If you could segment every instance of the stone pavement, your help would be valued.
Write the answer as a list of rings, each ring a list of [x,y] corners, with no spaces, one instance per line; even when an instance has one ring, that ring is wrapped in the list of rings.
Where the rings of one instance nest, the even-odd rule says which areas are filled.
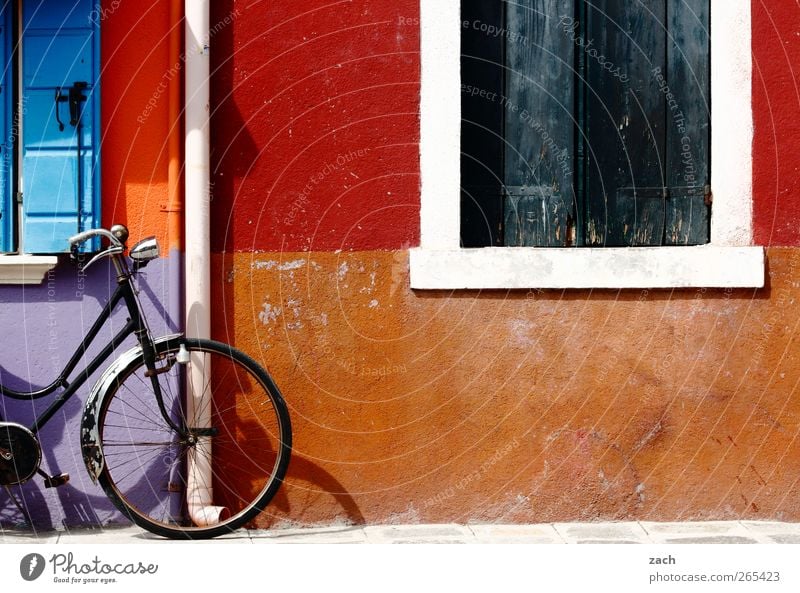
[[[715,521],[667,523],[641,522],[564,523],[529,525],[501,525],[491,524],[459,525],[453,524],[346,526],[292,528],[263,531],[241,531],[205,543],[267,544],[288,543],[329,544],[350,543],[530,543],[571,544],[602,543],[641,544],[685,543],[690,544],[743,543],[800,544],[800,523],[757,522],[751,521]],[[169,543],[175,540],[165,540],[135,527],[39,532],[7,530],[0,531],[0,543],[22,544],[41,543],[59,544],[152,543]]]

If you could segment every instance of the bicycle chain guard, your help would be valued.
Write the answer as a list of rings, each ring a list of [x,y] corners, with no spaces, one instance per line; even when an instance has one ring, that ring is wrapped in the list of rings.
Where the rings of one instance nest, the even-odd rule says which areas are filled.
[[[37,438],[30,430],[19,424],[11,422],[0,422],[0,485],[11,485],[24,483],[34,475],[39,467],[41,460],[41,449]]]

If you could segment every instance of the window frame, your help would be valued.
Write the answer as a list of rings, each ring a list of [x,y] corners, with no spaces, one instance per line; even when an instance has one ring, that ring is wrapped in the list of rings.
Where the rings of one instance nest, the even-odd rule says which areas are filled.
[[[16,0],[13,9],[8,9],[8,20],[15,20],[14,25],[6,33],[15,35],[10,44],[15,48],[14,54],[9,53],[9,59],[13,58],[14,80],[16,103],[11,110],[12,118],[16,123],[15,140],[10,178],[10,186],[15,192],[12,200],[13,218],[12,224],[16,242],[11,251],[0,253],[0,284],[41,284],[48,272],[59,263],[59,254],[65,252],[67,248],[65,236],[63,251],[55,252],[31,252],[25,244],[24,229],[24,212],[22,206],[16,199],[16,191],[21,183],[22,159],[23,128],[25,124],[21,106],[23,66],[22,53],[22,40],[24,5],[24,0]],[[94,150],[98,152],[92,159],[91,178],[91,187],[95,188],[92,200],[94,216],[99,220],[101,209],[101,194],[100,187],[101,175],[99,152],[100,135],[95,131],[100,129],[100,92],[98,79],[92,90],[95,107],[92,116],[92,126],[93,134],[97,134]],[[92,51],[95,59],[101,60],[100,31],[100,23],[93,19],[90,11],[89,20],[94,24],[94,32],[92,42]],[[87,3],[90,9],[95,5]]]
[[[711,0],[711,185],[714,199],[710,243],[702,246],[589,248],[492,247],[460,248],[460,130],[461,123],[460,54],[461,32],[460,1],[421,0],[421,114],[420,167],[421,171],[420,246],[410,251],[410,276],[412,289],[644,288],[719,287],[763,287],[765,279],[764,247],[753,246],[752,199],[752,104],[751,11],[750,0]]]

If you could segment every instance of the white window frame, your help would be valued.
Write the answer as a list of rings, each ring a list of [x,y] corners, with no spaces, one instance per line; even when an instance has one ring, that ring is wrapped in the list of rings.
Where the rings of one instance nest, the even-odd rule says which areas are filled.
[[[410,250],[411,287],[415,289],[461,289],[588,288],[763,287],[765,278],[765,248],[753,246],[752,171],[753,122],[752,113],[751,0],[711,0],[711,145],[713,208],[710,243],[702,246],[682,247],[576,248],[496,247],[469,249],[460,248],[460,51],[461,25],[459,0],[421,0],[421,170],[420,247]]]
[[[32,285],[41,284],[49,271],[56,267],[58,263],[58,257],[53,255],[33,255],[22,252],[0,254],[0,285]],[[17,141],[18,163],[22,162],[23,117],[17,117],[17,137],[21,140]],[[21,243],[23,243],[22,231],[23,227],[22,220],[22,206],[20,202],[15,213],[15,229],[18,234]],[[13,41],[17,48],[17,62],[13,66],[21,72],[22,66],[22,52],[21,33],[18,33],[18,38]],[[17,32],[23,31],[22,13],[23,14],[22,0],[16,0]],[[22,97],[22,75],[16,77],[18,97]],[[20,188],[22,183],[21,167],[14,172],[18,177],[18,181]],[[18,105],[18,109],[22,110],[22,106]]]

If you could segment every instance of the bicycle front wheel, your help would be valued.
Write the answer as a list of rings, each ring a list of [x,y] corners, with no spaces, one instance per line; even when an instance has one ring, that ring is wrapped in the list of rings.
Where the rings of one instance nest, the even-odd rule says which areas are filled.
[[[264,369],[251,358],[228,345],[209,340],[179,338],[157,346],[157,374],[149,373],[142,358],[122,371],[99,409],[98,424],[104,466],[98,480],[111,500],[134,523],[154,533],[171,538],[209,538],[228,533],[250,522],[266,507],[279,488],[287,470],[291,447],[291,430],[288,412],[279,390]],[[154,381],[159,385],[162,402],[157,399]]]

